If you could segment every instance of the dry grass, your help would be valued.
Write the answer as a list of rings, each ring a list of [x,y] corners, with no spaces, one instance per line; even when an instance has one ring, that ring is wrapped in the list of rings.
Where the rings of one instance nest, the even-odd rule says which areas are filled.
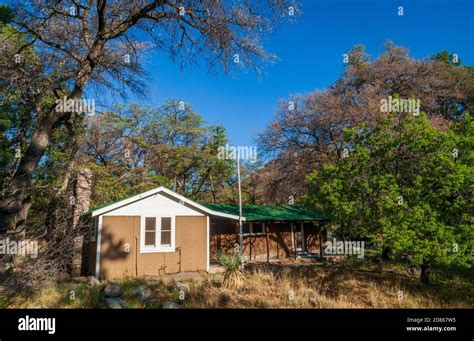
[[[342,264],[333,264],[329,265],[310,265],[291,268],[285,266],[270,271],[264,267],[255,269],[252,273],[247,274],[244,287],[233,291],[225,291],[228,296],[226,307],[296,308],[400,308],[473,307],[474,290],[466,279],[453,279],[444,283],[436,280],[428,286],[420,284],[417,278],[410,275],[403,267],[391,266],[366,268],[362,266]],[[217,307],[223,306],[215,298],[222,294],[222,289],[215,286],[206,289],[205,296],[209,299],[204,306]],[[196,304],[202,306],[202,302],[189,302],[189,306]]]
[[[422,285],[416,277],[410,274],[405,266],[399,264],[379,265],[369,263],[346,262],[334,264],[319,264],[295,266],[255,266],[245,273],[244,283],[239,289],[230,290],[222,286],[222,276],[210,276],[205,279],[196,280],[190,279],[185,280],[191,290],[182,301],[172,283],[146,279],[128,279],[117,282],[122,288],[126,308],[159,308],[164,300],[176,301],[186,308],[437,308],[474,307],[474,295],[472,270],[452,269],[436,269],[433,274],[433,282],[428,285]],[[89,288],[84,281],[76,281],[47,286],[29,293],[18,293],[3,301],[4,307],[105,307],[101,290],[105,284]],[[132,295],[133,289],[144,282],[151,288],[153,295],[144,302],[136,301]],[[71,300],[71,290],[76,296]]]

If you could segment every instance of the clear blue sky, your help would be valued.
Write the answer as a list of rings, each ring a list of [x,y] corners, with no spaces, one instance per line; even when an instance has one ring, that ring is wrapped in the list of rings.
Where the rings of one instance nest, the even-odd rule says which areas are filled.
[[[327,87],[337,79],[343,70],[342,55],[358,42],[365,45],[368,52],[373,55],[381,53],[384,42],[388,39],[410,49],[410,54],[420,59],[444,50],[458,54],[464,65],[474,65],[474,0],[301,0],[303,13],[294,24],[286,23],[279,27],[276,32],[267,39],[267,49],[280,57],[276,64],[268,64],[264,70],[266,74],[260,77],[249,71],[232,76],[209,74],[207,66],[193,66],[180,70],[179,65],[160,55],[154,55],[147,65],[152,81],[146,101],[140,100],[144,105],[161,105],[167,98],[175,98],[190,103],[208,124],[223,124],[226,128],[231,143],[237,145],[253,145],[255,136],[271,121],[279,100],[288,98],[292,94],[301,94]],[[404,17],[397,16],[397,6],[404,6]]]

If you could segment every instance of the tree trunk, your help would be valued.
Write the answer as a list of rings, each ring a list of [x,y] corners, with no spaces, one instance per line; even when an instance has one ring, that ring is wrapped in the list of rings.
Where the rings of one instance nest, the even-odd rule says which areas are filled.
[[[52,114],[50,118],[40,121],[36,130],[32,136],[30,143],[24,155],[21,160],[18,168],[14,175],[10,184],[4,196],[0,202],[0,234],[4,233],[10,228],[15,217],[22,209],[24,199],[34,171],[37,165],[45,151],[48,145],[52,128],[54,124],[58,121],[59,117],[54,119]]]
[[[383,251],[382,254],[382,259],[384,262],[388,262],[390,259],[391,248],[390,246],[386,246]]]
[[[39,119],[37,127],[31,138],[30,143],[24,155],[21,160],[18,168],[4,196],[0,202],[0,235],[5,233],[11,225],[13,220],[20,211],[34,172],[49,143],[50,137],[54,126],[59,122],[70,115],[70,113],[56,110],[54,106],[48,116]],[[90,78],[94,65],[94,61],[100,54],[105,44],[105,40],[98,40],[94,44],[87,58],[81,64],[78,71],[74,87],[68,99],[76,100],[82,96],[86,85]]]
[[[428,262],[424,262],[421,266],[420,281],[425,284],[427,284],[430,282],[431,264]]]
[[[216,200],[216,195],[213,183],[212,176],[211,174],[210,176],[210,182],[211,192],[213,199],[213,200],[214,205],[217,201]]]
[[[26,223],[29,210],[31,208],[32,202],[31,197],[27,196],[23,202],[22,204],[22,208],[18,214],[15,226],[15,231],[14,231],[17,235],[19,239],[23,239],[26,235]]]

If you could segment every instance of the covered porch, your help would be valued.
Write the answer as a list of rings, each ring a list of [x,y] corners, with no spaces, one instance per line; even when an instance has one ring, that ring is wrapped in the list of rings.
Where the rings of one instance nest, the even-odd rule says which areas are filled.
[[[298,259],[316,259],[321,257],[325,234],[323,226],[329,219],[318,212],[295,206],[277,206],[243,205],[243,254],[246,261],[268,262],[272,260],[289,258]],[[223,250],[229,253],[239,251],[239,221],[234,219],[215,216],[210,216],[210,244],[209,248],[211,264],[214,259],[218,250]],[[238,205],[228,204],[205,205],[215,211],[238,216],[239,209]]]

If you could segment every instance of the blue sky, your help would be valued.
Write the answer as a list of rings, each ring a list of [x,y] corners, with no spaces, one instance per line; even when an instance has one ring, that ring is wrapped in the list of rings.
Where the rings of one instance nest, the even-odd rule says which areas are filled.
[[[381,53],[384,42],[388,39],[409,49],[412,56],[423,58],[443,50],[458,54],[464,65],[474,65],[474,1],[470,0],[308,0],[301,0],[303,14],[293,23],[284,23],[266,41],[266,50],[276,53],[279,58],[276,64],[265,65],[263,77],[249,71],[228,76],[221,74],[210,74],[206,65],[191,66],[181,70],[178,64],[159,54],[154,55],[146,65],[151,77],[150,89],[145,99],[140,99],[143,105],[153,106],[162,104],[167,98],[175,98],[189,102],[208,124],[223,124],[226,128],[231,143],[235,145],[253,145],[255,136],[271,121],[280,99],[286,99],[292,94],[302,94],[331,85],[343,71],[342,55],[355,44],[360,43],[366,46],[366,50],[373,55]],[[397,16],[397,6],[404,6],[404,16]]]

